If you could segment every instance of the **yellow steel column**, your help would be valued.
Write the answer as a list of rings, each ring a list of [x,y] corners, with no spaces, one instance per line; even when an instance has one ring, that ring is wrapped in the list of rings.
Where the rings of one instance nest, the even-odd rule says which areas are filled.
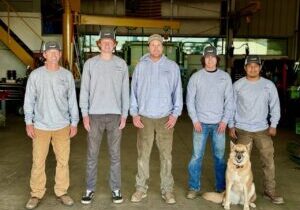
[[[62,62],[63,60],[63,66],[71,70],[72,66],[72,62],[71,45],[73,33],[73,25],[71,9],[69,0],[64,0],[64,5],[63,24],[63,57]]]

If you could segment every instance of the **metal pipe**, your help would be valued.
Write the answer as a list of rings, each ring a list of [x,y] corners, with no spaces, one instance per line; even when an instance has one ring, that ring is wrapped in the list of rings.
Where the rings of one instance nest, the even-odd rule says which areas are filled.
[[[117,0],[114,0],[114,14],[116,17],[117,13]]]
[[[71,62],[72,60],[71,55],[72,57],[71,51],[72,33],[73,33],[72,29],[72,25],[73,21],[72,20],[72,16],[71,11],[70,4],[69,0],[64,0],[64,5],[63,24],[63,66],[69,69],[70,70],[72,70],[72,64]]]
[[[232,58],[230,57],[229,52],[230,49],[233,44],[233,29],[231,28],[229,28],[230,14],[231,16],[235,9],[235,0],[227,0],[227,11],[226,34],[226,55],[225,70],[229,72],[230,70]]]
[[[299,18],[300,18],[299,14],[300,4],[300,0],[297,0],[296,14],[295,29],[295,40],[294,38],[295,42],[294,47],[295,47],[294,52],[294,58],[295,60],[300,59],[299,51],[300,45],[299,41],[300,37],[299,29],[300,25]]]
[[[230,0],[227,0],[227,10],[226,14],[227,12],[226,17],[226,54],[225,59],[226,57],[225,64],[225,69],[227,69],[228,68],[229,58],[230,60],[229,55],[229,15],[231,11],[230,10]]]
[[[173,21],[174,11],[173,13],[173,8],[174,0],[171,0],[171,21]],[[173,31],[174,30],[170,29],[170,42],[172,42],[172,39]]]

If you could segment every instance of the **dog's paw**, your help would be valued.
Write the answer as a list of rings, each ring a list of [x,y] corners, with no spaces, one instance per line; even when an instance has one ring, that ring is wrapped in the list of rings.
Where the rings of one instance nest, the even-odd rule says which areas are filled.
[[[256,208],[256,204],[254,203],[250,203],[249,205],[251,206],[249,207]]]
[[[250,210],[249,206],[244,206],[243,210]]]
[[[223,206],[224,206],[224,209],[229,210],[230,208],[230,204],[225,203]]]

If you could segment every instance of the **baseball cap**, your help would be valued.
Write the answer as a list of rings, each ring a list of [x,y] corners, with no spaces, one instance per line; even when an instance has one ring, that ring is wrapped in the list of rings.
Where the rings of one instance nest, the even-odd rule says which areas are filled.
[[[203,56],[211,55],[212,56],[217,56],[217,51],[215,47],[213,46],[208,46],[204,48],[203,52]]]
[[[245,66],[251,63],[255,63],[259,65],[261,65],[261,60],[259,56],[255,55],[248,55],[245,60],[245,65],[244,63]]]
[[[47,52],[46,51],[51,49],[55,49],[59,51],[61,51],[61,47],[59,43],[55,41],[49,41],[45,43],[44,42],[43,48],[43,52]]]
[[[109,38],[115,41],[115,32],[113,30],[109,29],[102,29],[99,34],[99,38],[100,40],[105,38]]]
[[[163,43],[163,37],[161,35],[157,34],[152,34],[148,39],[148,43],[149,45],[151,41],[156,40],[161,41],[159,42]]]

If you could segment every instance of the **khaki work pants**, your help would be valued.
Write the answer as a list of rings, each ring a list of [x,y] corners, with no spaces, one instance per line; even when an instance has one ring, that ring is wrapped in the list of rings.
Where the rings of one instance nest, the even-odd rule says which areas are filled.
[[[272,139],[268,134],[268,130],[261,131],[257,132],[250,132],[240,129],[236,129],[237,134],[238,138],[236,142],[236,143],[240,143],[246,145],[250,143],[251,143],[251,149],[254,144],[257,149],[258,149],[260,156],[260,160],[262,165],[264,190],[270,192],[275,192],[276,183],[275,180],[275,174],[274,153],[274,148]]]
[[[137,144],[138,158],[137,162],[138,166],[138,172],[136,176],[136,189],[143,192],[146,192],[148,188],[147,181],[149,178],[149,161],[152,148],[154,140],[155,139],[159,151],[160,159],[160,167],[161,189],[161,193],[169,192],[173,191],[174,180],[171,172],[172,166],[172,158],[171,151],[172,153],[173,133],[174,129],[166,129],[164,124],[168,121],[168,117],[157,119],[153,119],[141,116],[141,120],[144,125],[144,128],[138,130],[137,137]]]
[[[32,197],[36,197],[41,199],[44,195],[46,191],[46,181],[45,164],[49,149],[50,142],[51,142],[56,159],[57,162],[56,165],[55,182],[54,191],[57,197],[66,194],[69,186],[69,164],[68,166],[70,151],[70,139],[69,135],[70,131],[70,127],[68,126],[64,128],[54,131],[48,131],[37,129],[35,131],[36,138],[32,140],[33,142],[33,152],[32,150],[33,161],[30,180],[31,194]]]

